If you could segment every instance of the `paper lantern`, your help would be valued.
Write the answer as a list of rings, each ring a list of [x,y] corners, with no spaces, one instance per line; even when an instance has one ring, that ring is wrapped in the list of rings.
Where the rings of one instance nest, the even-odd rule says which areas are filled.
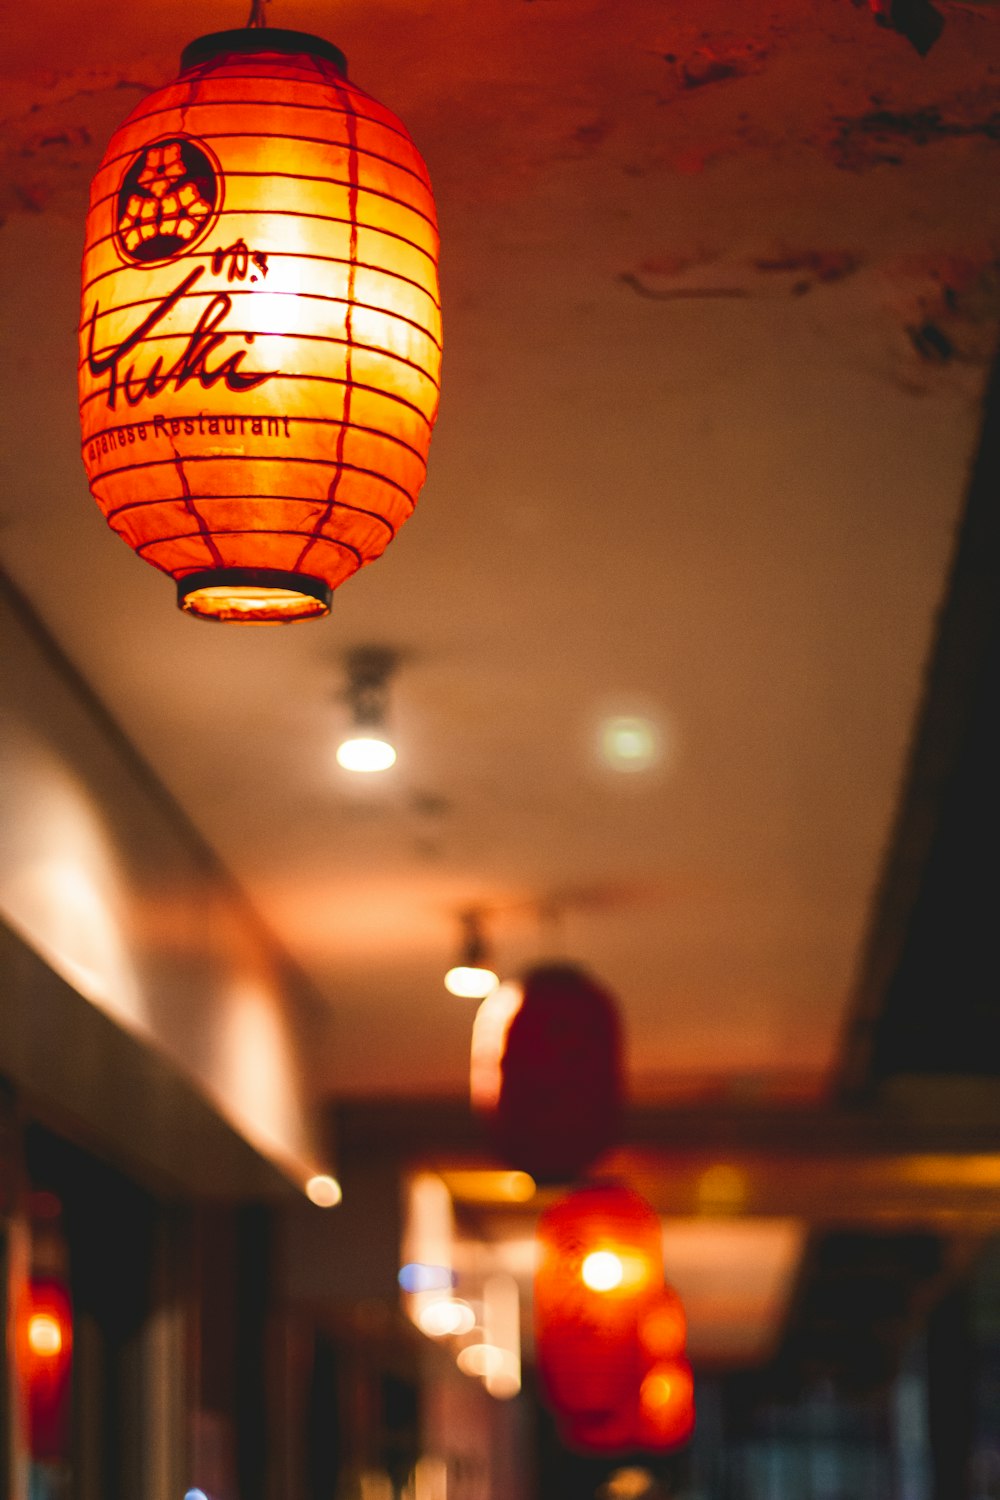
[[[91,488],[110,525],[139,555],[177,580],[180,607],[203,618],[271,623],[327,613],[333,588],[379,555],[411,512],[423,481],[439,391],[440,345],[436,215],[426,168],[399,119],[347,80],[343,54],[318,37],[266,27],[205,36],[184,50],[179,79],[145,98],[113,137],[92,185],[84,256],[80,378],[83,454]]]
[[[687,1332],[687,1320],[680,1297],[674,1288],[668,1285],[662,1288],[652,1302],[641,1312],[637,1328],[639,1342],[644,1356],[652,1361],[671,1360],[682,1355],[686,1346]]]
[[[689,1361],[679,1351],[674,1357],[648,1362],[640,1368],[637,1383],[624,1395],[621,1407],[610,1413],[579,1413],[561,1414],[559,1421],[561,1435],[569,1446],[591,1453],[622,1453],[638,1450],[668,1452],[686,1444],[693,1434],[695,1422],[694,1381]]]
[[[634,1408],[645,1362],[637,1334],[640,1318],[654,1303],[663,1285],[662,1237],[658,1216],[639,1195],[621,1184],[597,1184],[575,1191],[544,1212],[538,1223],[538,1258],[534,1293],[536,1356],[542,1389],[555,1410],[565,1417],[609,1417]]]
[[[26,1404],[29,1445],[32,1456],[40,1460],[56,1459],[64,1455],[68,1445],[71,1410],[70,1389],[73,1334],[71,1301],[65,1285],[54,1277],[34,1277],[22,1292],[17,1323],[17,1359]]]
[[[669,1360],[660,1360],[651,1365],[643,1376],[638,1395],[636,1438],[639,1447],[668,1451],[687,1442],[693,1433],[695,1422],[694,1385],[690,1364],[684,1357],[679,1356]]]
[[[565,1445],[586,1453],[609,1454],[622,1454],[638,1449],[636,1401],[634,1392],[631,1399],[619,1410],[610,1414],[562,1416],[557,1423],[560,1435]]]
[[[532,969],[517,986],[503,986],[483,1002],[474,1026],[472,1069],[474,1105],[481,1111],[498,1150],[512,1166],[530,1173],[538,1181],[567,1181],[577,1176],[613,1143],[620,1119],[622,1094],[621,1037],[615,1001],[577,967],[548,965]]]

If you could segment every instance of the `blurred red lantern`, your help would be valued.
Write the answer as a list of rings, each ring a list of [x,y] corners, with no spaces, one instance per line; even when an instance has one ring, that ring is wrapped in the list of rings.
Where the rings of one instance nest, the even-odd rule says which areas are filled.
[[[691,1438],[695,1423],[694,1385],[690,1364],[681,1356],[657,1361],[647,1368],[638,1391],[636,1436],[638,1447],[667,1450],[680,1446]]]
[[[438,399],[441,345],[435,209],[426,168],[399,119],[347,80],[344,56],[326,41],[305,34],[260,27],[205,36],[184,50],[179,79],[145,98],[114,135],[92,185],[84,254],[80,378],[83,455],[93,493],[110,524],[139,555],[177,580],[180,607],[203,618],[272,623],[327,613],[333,588],[380,553],[412,511],[422,484]]]
[[[609,1418],[634,1409],[644,1363],[637,1331],[641,1316],[654,1302],[663,1284],[662,1238],[658,1216],[640,1196],[624,1185],[598,1184],[582,1188],[557,1202],[540,1217],[538,1228],[538,1258],[534,1294],[537,1365],[542,1387],[556,1412],[567,1418]]]
[[[25,1289],[19,1312],[17,1338],[17,1359],[26,1400],[30,1452],[35,1459],[52,1459],[64,1456],[69,1438],[70,1396],[73,1333],[71,1301],[66,1286],[55,1278],[31,1278]]]
[[[589,1453],[624,1453],[638,1448],[636,1407],[634,1392],[632,1400],[615,1413],[562,1416],[558,1422],[560,1435],[567,1446]]]
[[[589,1413],[561,1415],[560,1433],[569,1445],[587,1452],[671,1451],[687,1443],[693,1434],[695,1423],[694,1385],[690,1364],[681,1354],[674,1358],[655,1361],[647,1366],[618,1409],[610,1413]]]
[[[637,1330],[640,1346],[644,1357],[653,1361],[675,1359],[683,1354],[687,1337],[687,1320],[681,1300],[673,1286],[665,1285],[652,1302],[640,1315]]]
[[[551,965],[534,968],[517,985],[503,985],[481,1004],[473,1032],[472,1093],[474,1106],[482,1112],[498,1150],[511,1165],[542,1181],[567,1181],[577,1176],[614,1142],[622,1106],[621,1030],[614,999],[576,967]]]

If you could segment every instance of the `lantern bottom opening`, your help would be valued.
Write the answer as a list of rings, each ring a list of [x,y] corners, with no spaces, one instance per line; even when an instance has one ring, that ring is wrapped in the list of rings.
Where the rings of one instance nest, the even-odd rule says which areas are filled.
[[[203,619],[244,624],[280,624],[302,619],[322,617],[329,613],[332,597],[331,588],[320,579],[307,575],[272,569],[231,569],[207,569],[177,579],[178,606],[184,611]]]

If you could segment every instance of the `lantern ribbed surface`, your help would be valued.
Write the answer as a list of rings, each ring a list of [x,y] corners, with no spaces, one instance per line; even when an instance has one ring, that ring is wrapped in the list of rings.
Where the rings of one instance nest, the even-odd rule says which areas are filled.
[[[93,182],[84,253],[80,378],[83,454],[91,488],[110,525],[140,556],[176,579],[182,607],[209,618],[272,622],[326,613],[332,589],[381,553],[417,503],[438,403],[441,343],[436,216],[426,167],[399,119],[347,80],[330,45],[294,32],[228,32],[192,45],[180,78],[146,98],[115,134]]]

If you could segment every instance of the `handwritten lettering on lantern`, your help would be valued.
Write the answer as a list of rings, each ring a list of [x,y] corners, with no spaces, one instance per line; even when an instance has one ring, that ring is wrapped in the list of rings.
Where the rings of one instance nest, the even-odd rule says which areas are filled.
[[[253,28],[203,38],[185,51],[180,77],[142,102],[113,137],[93,183],[85,250],[80,380],[83,455],[93,492],[109,523],[139,555],[177,580],[181,606],[210,618],[280,621],[327,612],[331,590],[382,551],[412,511],[424,479],[430,435],[437,412],[441,349],[436,220],[426,169],[398,118],[347,81],[343,59],[328,43],[299,33]]]
[[[213,368],[209,359],[225,345],[227,333],[217,331],[232,310],[232,299],[227,293],[216,293],[207,304],[177,361],[164,373],[162,356],[157,356],[145,374],[136,375],[134,362],[123,376],[119,369],[127,356],[158,336],[154,331],[169,315],[178,302],[189,293],[202,278],[205,267],[196,267],[110,352],[98,354],[95,349],[95,331],[101,307],[96,302],[88,324],[87,362],[90,373],[97,378],[109,371],[107,406],[114,410],[119,387],[129,405],[136,405],[145,397],[155,397],[172,384],[177,391],[196,378],[204,389],[209,389],[222,378],[230,391],[245,391],[253,389],[280,372],[243,373],[239,367],[244,357],[244,350],[231,353]],[[255,334],[244,332],[241,336],[248,346],[254,343]]]

